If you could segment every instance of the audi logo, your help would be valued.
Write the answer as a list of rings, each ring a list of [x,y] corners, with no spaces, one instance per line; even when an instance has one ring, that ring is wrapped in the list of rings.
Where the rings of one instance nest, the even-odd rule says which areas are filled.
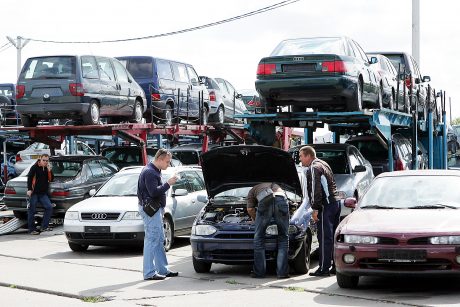
[[[105,220],[107,218],[107,214],[105,213],[93,213],[91,216],[92,219],[95,220]]]

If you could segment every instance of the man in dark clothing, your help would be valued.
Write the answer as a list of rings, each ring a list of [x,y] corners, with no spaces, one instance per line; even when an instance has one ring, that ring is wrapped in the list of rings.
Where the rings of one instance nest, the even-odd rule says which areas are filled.
[[[167,169],[170,164],[172,154],[168,151],[164,149],[159,149],[155,155],[154,160],[147,164],[143,169],[139,177],[137,194],[139,202],[139,212],[143,219],[145,235],[144,239],[143,266],[143,276],[145,280],[161,280],[167,277],[173,277],[178,276],[178,273],[169,270],[166,255],[164,248],[164,239],[163,220],[164,208],[166,205],[166,192],[172,185],[176,183],[177,177],[173,176],[168,179],[166,183],[162,183],[161,171]],[[141,204],[148,200],[160,198],[161,208],[151,217],[145,213]]]
[[[306,172],[307,186],[308,194],[313,212],[312,217],[317,224],[319,248],[319,267],[317,271],[310,273],[311,276],[328,276],[335,273],[335,266],[330,271],[331,263],[333,260],[334,234],[339,222],[341,207],[335,180],[330,166],[324,161],[316,158],[316,152],[312,146],[303,146],[299,152],[299,157],[302,165],[308,167]]]
[[[277,275],[279,279],[285,278],[289,278],[288,253],[288,248],[289,240],[288,235],[289,221],[288,204],[286,200],[286,195],[279,185],[272,183],[260,183],[252,188],[249,192],[247,198],[247,210],[249,215],[255,222],[254,247],[254,263],[252,277],[257,278],[261,278],[265,277],[266,268],[265,247],[265,231],[273,217],[278,230],[277,243],[278,248],[277,257]],[[257,204],[257,213],[255,208]]]
[[[49,155],[43,154],[37,162],[29,169],[27,184],[28,189],[27,194],[29,198],[28,211],[28,233],[36,235],[40,233],[35,227],[35,220],[36,206],[38,202],[41,203],[45,211],[44,214],[41,227],[41,231],[50,231],[49,222],[51,217],[53,205],[52,205],[48,195],[49,182],[53,181],[54,177],[49,164]]]

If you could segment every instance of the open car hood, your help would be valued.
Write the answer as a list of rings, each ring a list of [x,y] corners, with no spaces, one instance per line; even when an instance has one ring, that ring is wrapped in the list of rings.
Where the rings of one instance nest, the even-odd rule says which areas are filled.
[[[208,195],[211,199],[217,194],[230,189],[242,187],[253,186],[262,182],[274,182],[280,185],[283,189],[291,191],[298,195],[302,195],[302,190],[294,160],[292,158],[291,154],[280,149],[272,147],[256,145],[237,145],[217,148],[202,154],[200,158]]]

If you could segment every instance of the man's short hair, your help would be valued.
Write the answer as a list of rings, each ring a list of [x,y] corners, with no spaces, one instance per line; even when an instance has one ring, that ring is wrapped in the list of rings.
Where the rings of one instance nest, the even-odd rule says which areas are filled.
[[[299,152],[302,152],[304,156],[310,155],[311,157],[316,158],[316,153],[315,149],[311,146],[304,146],[300,148]]]
[[[158,149],[154,157],[154,160],[157,160],[166,155],[171,156],[172,156],[172,153],[166,149],[162,148],[161,148],[159,149]]]
[[[47,157],[49,158],[50,155],[45,153],[43,154],[42,155],[41,153],[40,158]]]

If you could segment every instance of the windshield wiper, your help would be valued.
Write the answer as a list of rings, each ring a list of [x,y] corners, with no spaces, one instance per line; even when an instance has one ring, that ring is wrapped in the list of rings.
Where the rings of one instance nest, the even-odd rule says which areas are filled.
[[[453,209],[458,209],[458,207],[442,204],[430,204],[428,205],[421,205],[410,207],[407,208],[410,209],[442,209],[446,208]]]
[[[367,206],[359,207],[362,209],[399,209],[399,208],[387,206],[375,205],[371,205]]]

